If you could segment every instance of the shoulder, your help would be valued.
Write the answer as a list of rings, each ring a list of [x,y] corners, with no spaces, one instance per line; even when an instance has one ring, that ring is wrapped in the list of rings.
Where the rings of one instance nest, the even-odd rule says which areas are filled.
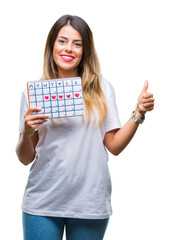
[[[106,98],[107,101],[110,97],[112,96],[110,95],[115,95],[115,93],[114,88],[108,80],[102,77],[101,78],[101,86],[104,94]]]
[[[22,91],[21,98],[21,106],[25,106],[24,105],[28,106],[28,100],[27,93],[27,89],[26,88]]]
[[[21,97],[23,98],[27,98],[27,88],[24,88],[21,92]]]
[[[27,98],[27,88],[26,88],[22,91],[22,95],[26,98]]]

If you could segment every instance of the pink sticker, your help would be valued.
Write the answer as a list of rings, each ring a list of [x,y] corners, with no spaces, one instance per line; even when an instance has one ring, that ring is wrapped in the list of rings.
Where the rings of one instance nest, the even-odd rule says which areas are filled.
[[[76,97],[79,97],[80,94],[75,94]]]
[[[59,95],[59,98],[62,99],[63,97],[63,95]]]
[[[54,95],[50,97],[54,100],[55,98],[56,100],[56,96]]]
[[[45,96],[45,99],[48,100],[49,98],[49,96]]]
[[[67,98],[70,98],[72,96],[70,95],[66,95]]]

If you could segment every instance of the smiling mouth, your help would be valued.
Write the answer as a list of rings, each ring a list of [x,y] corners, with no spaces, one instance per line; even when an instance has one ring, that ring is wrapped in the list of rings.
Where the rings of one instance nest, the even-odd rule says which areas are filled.
[[[70,55],[61,55],[61,57],[64,61],[69,62],[74,60],[74,57]]]

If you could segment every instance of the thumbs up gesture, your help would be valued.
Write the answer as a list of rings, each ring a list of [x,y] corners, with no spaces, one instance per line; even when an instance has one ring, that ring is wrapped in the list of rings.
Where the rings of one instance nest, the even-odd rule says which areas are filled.
[[[138,105],[139,109],[143,112],[152,111],[154,108],[154,101],[153,94],[151,93],[146,92],[148,91],[148,81],[145,81],[143,89],[141,93],[138,98]]]

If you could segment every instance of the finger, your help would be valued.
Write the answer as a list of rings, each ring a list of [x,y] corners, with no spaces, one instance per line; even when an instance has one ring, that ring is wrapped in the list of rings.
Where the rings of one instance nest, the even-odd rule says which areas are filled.
[[[35,119],[47,119],[49,116],[46,114],[35,114],[30,116],[34,117],[32,118]]]
[[[30,120],[43,119],[47,119],[48,117],[48,115],[44,114],[36,114],[32,115],[25,115],[25,120],[29,121]]]
[[[33,112],[37,112],[41,111],[41,109],[37,107],[29,107],[26,113],[25,112],[25,116],[33,115],[32,114]]]
[[[155,108],[153,107],[149,108],[147,108],[146,111],[149,112],[147,111],[151,111]]]
[[[150,107],[142,107],[143,111],[148,112],[153,110],[154,108],[154,106]]]
[[[153,103],[155,101],[154,98],[150,97],[152,98],[143,98],[142,101],[143,104],[152,102]]]
[[[27,125],[33,126],[39,124],[41,124],[47,121],[48,120],[42,119],[39,119],[35,120],[29,121],[28,120]]]
[[[37,107],[29,107],[26,113],[26,115],[29,115],[33,113],[31,112],[37,112],[41,111],[41,109]]]
[[[148,103],[146,103],[142,105],[145,109],[152,108],[154,107],[154,103],[152,102]]]
[[[145,93],[143,97],[146,99],[149,98],[153,98],[153,94],[151,93]]]
[[[40,120],[38,121],[39,120],[32,122],[31,121],[27,123],[26,122],[25,128],[25,132],[30,133],[30,132],[34,132],[36,128],[45,122],[47,120]]]
[[[148,81],[146,80],[144,84],[142,92],[145,93],[147,92],[148,88]]]

